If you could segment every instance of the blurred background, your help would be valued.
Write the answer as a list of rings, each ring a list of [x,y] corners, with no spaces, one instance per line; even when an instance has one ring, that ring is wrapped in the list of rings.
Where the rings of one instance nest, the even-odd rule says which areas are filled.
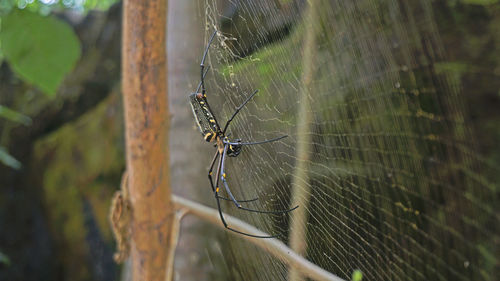
[[[124,145],[122,111],[120,100],[120,50],[121,6],[115,1],[0,1],[1,36],[0,69],[0,159],[0,261],[0,280],[118,280],[119,272],[112,259],[114,245],[107,217],[111,197],[119,182],[124,166]]]
[[[175,194],[215,207],[206,174],[214,150],[196,130],[187,97],[199,83],[199,63],[210,34],[218,30],[206,63],[212,67],[206,79],[209,99],[218,119],[227,120],[237,106],[257,88],[261,91],[231,124],[230,137],[256,141],[286,134],[290,137],[268,145],[246,147],[238,158],[227,159],[228,181],[236,196],[260,199],[250,207],[267,210],[284,209],[298,201],[304,217],[245,213],[223,204],[224,210],[288,242],[296,229],[304,229],[304,257],[346,280],[358,268],[367,280],[498,280],[500,265],[499,209],[500,153],[500,1],[494,0],[374,1],[279,0],[197,1],[169,1],[167,55],[171,125],[170,138],[171,186]],[[125,166],[124,129],[120,86],[121,2],[89,0],[0,0],[0,280],[126,280],[125,267],[114,263],[115,242],[107,219],[112,195],[118,189]],[[194,217],[185,216],[175,260],[175,280],[291,280],[289,268],[269,254],[242,240]]]

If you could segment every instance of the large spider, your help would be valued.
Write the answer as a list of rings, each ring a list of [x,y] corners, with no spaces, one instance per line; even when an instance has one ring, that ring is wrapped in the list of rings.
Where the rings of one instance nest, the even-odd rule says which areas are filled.
[[[199,128],[204,138],[208,142],[214,142],[217,149],[214,157],[211,162],[208,174],[212,190],[215,196],[220,217],[224,227],[234,232],[244,235],[257,238],[273,238],[277,235],[265,236],[254,235],[242,232],[229,227],[224,218],[220,204],[220,199],[225,200],[232,201],[237,208],[251,212],[269,214],[286,213],[292,211],[299,206],[287,210],[267,211],[262,211],[244,207],[239,203],[257,201],[258,198],[247,200],[237,200],[233,195],[227,183],[226,179],[225,166],[226,156],[235,157],[239,155],[243,146],[248,145],[255,145],[273,142],[287,137],[286,135],[271,139],[254,142],[244,142],[240,139],[230,140],[226,134],[226,132],[231,122],[240,111],[256,94],[258,90],[254,91],[241,105],[237,107],[232,115],[221,130],[215,116],[209,106],[206,94],[204,79],[209,67],[204,71],[205,66],[204,63],[210,46],[217,32],[216,30],[211,36],[202,58],[200,66],[201,68],[201,80],[196,91],[189,96],[191,107]],[[219,180],[221,180],[229,198],[219,195]],[[217,167],[215,186],[212,177],[212,173],[215,163],[219,157],[219,161]],[[201,86],[201,93],[199,91]]]

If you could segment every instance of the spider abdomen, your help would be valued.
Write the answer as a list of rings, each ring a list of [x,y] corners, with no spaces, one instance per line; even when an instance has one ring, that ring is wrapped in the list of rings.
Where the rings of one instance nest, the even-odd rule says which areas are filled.
[[[209,108],[205,97],[199,93],[193,93],[189,95],[191,108],[196,120],[197,125],[205,140],[208,142],[214,141],[218,131],[220,130],[214,117]]]

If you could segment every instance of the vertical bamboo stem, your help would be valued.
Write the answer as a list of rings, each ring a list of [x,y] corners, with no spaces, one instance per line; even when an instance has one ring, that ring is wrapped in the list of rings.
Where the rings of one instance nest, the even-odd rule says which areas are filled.
[[[308,209],[311,193],[310,189],[309,168],[312,147],[311,130],[310,125],[313,119],[310,102],[311,90],[317,49],[316,38],[316,32],[314,26],[315,21],[317,21],[317,1],[313,0],[308,1],[309,7],[304,19],[305,29],[305,39],[304,43],[302,65],[303,69],[302,76],[302,86],[299,95],[299,107],[298,112],[296,162],[292,182],[292,206],[300,205],[300,207],[291,213],[290,238],[290,247],[301,256],[305,256],[307,251],[307,231]],[[288,276],[288,280],[293,281],[304,280],[302,275],[296,268],[291,268]]]
[[[171,201],[170,186],[168,144],[169,112],[168,114],[166,56],[166,27],[167,5],[165,0],[142,1],[138,0],[125,0],[124,5],[122,60],[122,91],[123,89],[126,129],[126,157],[129,180],[129,194],[133,212],[131,225],[132,280],[165,280],[168,246],[170,239],[169,231],[173,220],[173,206]]]

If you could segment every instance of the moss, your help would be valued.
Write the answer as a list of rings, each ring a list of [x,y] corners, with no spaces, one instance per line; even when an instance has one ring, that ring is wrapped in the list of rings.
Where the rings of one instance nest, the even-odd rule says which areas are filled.
[[[57,238],[60,262],[72,271],[71,280],[87,280],[90,274],[84,261],[92,261],[89,252],[88,235],[93,235],[87,231],[89,215],[96,222],[102,237],[98,238],[111,244],[113,240],[107,220],[110,201],[113,192],[118,188],[119,178],[124,167],[121,106],[117,93],[78,120],[69,124],[38,142],[35,147],[35,154],[43,173],[43,193],[52,231]],[[87,212],[84,206],[87,201],[91,207],[91,213]],[[79,260],[79,265],[74,263]]]

